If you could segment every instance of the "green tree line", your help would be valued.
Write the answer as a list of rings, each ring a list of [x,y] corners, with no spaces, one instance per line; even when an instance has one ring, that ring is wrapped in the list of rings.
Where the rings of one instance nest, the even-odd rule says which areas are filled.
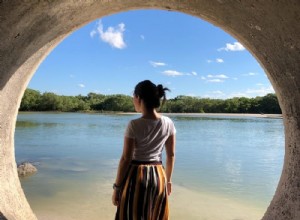
[[[119,94],[113,95],[106,95],[94,93],[90,93],[86,96],[79,95],[77,96],[69,96],[59,95],[50,92],[40,93],[39,91],[27,88],[25,92],[20,105],[20,111],[56,111],[67,112],[90,111],[102,111],[106,112],[110,111],[127,112],[134,112],[134,108],[131,96]],[[277,114],[281,114],[281,110],[277,98],[275,94],[270,93],[262,97],[249,98],[243,97],[238,97],[227,99],[222,99],[200,98],[188,96],[178,96],[172,99],[169,99],[161,109],[162,112],[171,113],[254,113]]]

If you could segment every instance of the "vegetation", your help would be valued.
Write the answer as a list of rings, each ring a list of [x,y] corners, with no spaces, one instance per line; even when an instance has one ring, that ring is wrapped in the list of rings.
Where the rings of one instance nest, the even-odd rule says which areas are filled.
[[[90,111],[111,111],[134,112],[134,107],[132,101],[132,97],[125,95],[107,95],[92,93],[90,93],[86,96],[79,95],[77,96],[63,96],[48,92],[42,94],[38,91],[31,89],[26,89],[20,107],[19,111],[56,111],[67,112]],[[281,114],[281,110],[277,98],[275,94],[267,94],[266,96],[253,98],[237,97],[224,100],[222,99],[199,98],[187,96],[178,96],[173,99],[169,99],[161,109],[162,112],[175,113],[254,113],[277,114]]]

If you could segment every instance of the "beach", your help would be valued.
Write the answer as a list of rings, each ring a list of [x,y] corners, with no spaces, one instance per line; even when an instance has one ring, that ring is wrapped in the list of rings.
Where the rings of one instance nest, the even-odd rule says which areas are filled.
[[[265,210],[257,207],[253,204],[246,204],[240,201],[234,200],[218,195],[209,194],[208,192],[196,192],[177,185],[175,185],[172,194],[169,198],[170,208],[170,219],[175,220],[181,220],[185,219],[192,220],[256,220],[261,219]],[[93,204],[89,198],[82,198],[80,204],[73,203],[69,204],[62,203],[62,208],[58,211],[49,209],[47,210],[42,209],[36,212],[35,213],[39,220],[77,220],[81,219],[96,220],[103,220],[114,219],[116,207],[112,205],[110,197],[111,195],[111,190],[106,186],[106,192],[104,198],[94,198],[93,200],[97,204]],[[43,204],[44,209],[47,205]]]

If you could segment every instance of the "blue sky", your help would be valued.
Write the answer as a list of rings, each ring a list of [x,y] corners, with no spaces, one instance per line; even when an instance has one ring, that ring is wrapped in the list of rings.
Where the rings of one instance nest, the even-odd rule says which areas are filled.
[[[252,55],[244,48],[242,44],[221,29],[201,19],[182,13],[157,10],[137,10],[112,15],[95,20],[72,33],[54,49],[42,63],[29,83],[28,87],[43,92],[47,91],[62,95],[86,95],[90,92],[105,94],[121,94],[132,95],[134,86],[141,80],[149,79],[155,83],[160,83],[172,90],[167,97],[171,98],[181,95],[212,98],[251,97],[261,96],[274,91],[264,71]]]

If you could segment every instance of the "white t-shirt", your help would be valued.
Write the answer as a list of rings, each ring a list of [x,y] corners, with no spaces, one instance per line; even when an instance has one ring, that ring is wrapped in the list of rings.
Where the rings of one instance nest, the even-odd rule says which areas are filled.
[[[135,119],[130,121],[125,132],[126,137],[135,139],[135,147],[133,153],[133,160],[144,161],[162,161],[162,151],[164,147],[166,141],[168,137],[176,133],[176,130],[173,121],[169,117],[165,116],[161,116],[161,118],[157,119],[147,119],[141,118]]]

